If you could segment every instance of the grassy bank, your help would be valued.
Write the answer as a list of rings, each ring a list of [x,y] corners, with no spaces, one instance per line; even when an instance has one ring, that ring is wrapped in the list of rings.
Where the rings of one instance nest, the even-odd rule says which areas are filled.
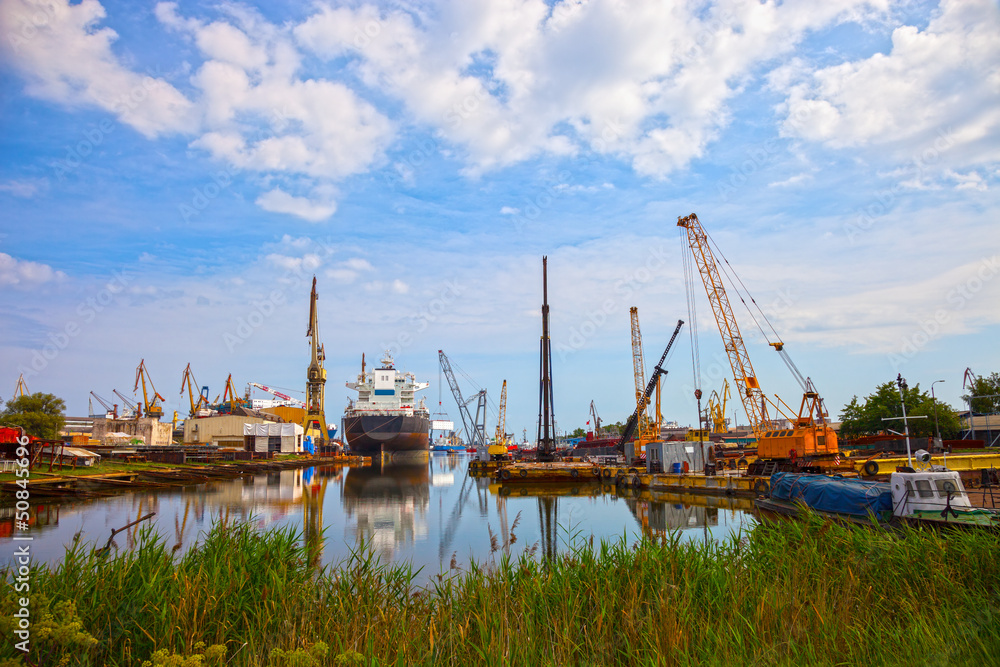
[[[433,579],[427,588],[414,587],[414,572],[405,566],[385,566],[364,549],[337,567],[315,570],[297,535],[286,530],[256,531],[247,524],[217,526],[200,546],[175,559],[163,541],[145,532],[136,551],[103,556],[76,544],[57,568],[36,568],[31,576],[32,663],[81,665],[213,665],[408,665],[412,664],[739,665],[993,665],[1000,652],[1000,535],[910,531],[902,535],[850,529],[815,520],[757,529],[739,539],[716,545],[682,544],[677,541],[593,545],[582,540],[553,562],[544,564],[528,553],[512,559],[497,551],[492,562]],[[2,658],[14,657],[11,618],[4,617]],[[3,609],[14,609],[14,590],[8,582],[3,591]]]

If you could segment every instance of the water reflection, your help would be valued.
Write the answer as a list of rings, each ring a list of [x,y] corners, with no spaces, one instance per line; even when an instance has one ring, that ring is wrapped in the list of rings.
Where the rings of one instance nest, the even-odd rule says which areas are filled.
[[[44,503],[31,506],[29,531],[34,562],[58,563],[77,532],[85,542],[103,546],[113,530],[152,511],[156,517],[115,536],[115,547],[122,550],[135,544],[139,529],[151,525],[170,549],[179,554],[194,546],[216,521],[252,520],[260,528],[279,526],[301,531],[311,563],[336,564],[348,558],[360,539],[373,546],[385,562],[407,561],[424,571],[417,580],[424,581],[453,567],[465,569],[471,559],[483,564],[506,553],[516,556],[526,550],[542,558],[553,558],[575,539],[634,540],[640,533],[652,537],[677,529],[682,531],[684,540],[722,539],[752,524],[750,500],[656,493],[596,484],[537,485],[507,484],[467,475],[468,456],[434,455],[429,462],[347,468],[327,466],[269,473],[192,485],[168,484],[100,499],[64,504]],[[13,508],[0,508],[0,547],[13,554],[11,539],[15,528]]]
[[[370,544],[390,561],[398,549],[428,535],[427,512],[430,496],[430,479],[429,466],[425,463],[377,463],[367,467],[352,468],[347,472],[343,488],[343,505],[348,521],[354,523],[347,528],[348,541]]]

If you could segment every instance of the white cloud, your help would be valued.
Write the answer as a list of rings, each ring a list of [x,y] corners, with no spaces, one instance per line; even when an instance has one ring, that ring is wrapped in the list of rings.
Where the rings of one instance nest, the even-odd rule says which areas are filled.
[[[398,294],[407,294],[410,290],[409,285],[401,280],[395,279],[392,283],[391,287],[392,291]]]
[[[640,173],[661,177],[699,157],[728,121],[726,101],[740,90],[744,80],[757,65],[793,49],[808,31],[859,15],[868,7],[883,9],[886,2],[851,1],[804,3],[721,3],[710,6],[670,3],[624,4],[608,0],[550,6],[538,1],[472,4],[458,0],[411,12],[364,5],[353,9],[324,7],[293,31],[300,45],[329,60],[352,58],[367,85],[400,97],[417,120],[435,128],[442,137],[466,150],[471,174],[521,161],[540,153],[567,155],[587,151],[626,157]]]
[[[503,206],[500,210],[500,215],[517,215],[520,213],[520,209],[518,208],[507,206]]]
[[[275,188],[257,198],[256,204],[265,210],[273,212],[291,214],[311,222],[319,222],[327,219],[333,215],[336,210],[336,205],[331,202],[314,202],[304,197],[294,196],[279,188]]]
[[[890,147],[897,158],[910,158],[918,169],[934,169],[942,164],[967,165],[1000,160],[1000,29],[1000,11],[995,0],[944,0],[924,30],[906,24],[893,30],[891,51],[809,72],[800,61],[772,76],[771,85],[787,93],[783,131],[787,135],[823,143],[834,148],[868,146]],[[933,160],[924,159],[924,152],[934,150]]]
[[[97,27],[106,14],[102,5],[94,0],[87,0],[71,5],[64,0],[9,0],[0,5],[0,31],[5,37],[3,41],[5,57],[22,72],[28,81],[27,92],[34,96],[66,104],[95,106],[109,111],[147,137],[190,129],[193,121],[192,103],[163,79],[137,73],[122,66],[111,47],[118,37],[114,30]]]
[[[0,183],[0,192],[8,192],[15,196],[23,198],[32,198],[41,190],[48,186],[48,181],[45,179],[24,179],[8,181],[4,183]]]
[[[0,253],[0,285],[26,289],[50,282],[57,282],[66,279],[66,274],[61,271],[54,270],[50,265],[24,260],[20,260],[5,253]]]

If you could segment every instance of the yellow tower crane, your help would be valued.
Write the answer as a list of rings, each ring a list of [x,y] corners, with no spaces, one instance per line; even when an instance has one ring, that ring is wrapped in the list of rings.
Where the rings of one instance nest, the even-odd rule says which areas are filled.
[[[662,422],[662,417],[660,406],[661,376],[657,375],[655,389],[655,411],[652,417],[645,411],[651,402],[647,393],[642,340],[637,307],[631,307],[630,311],[634,377],[636,392],[636,399],[638,418],[635,440],[635,455],[638,456],[644,451],[645,443],[658,441]]]
[[[190,407],[189,417],[195,417],[198,410],[203,408],[207,408],[207,397],[200,392],[196,394],[195,389],[199,386],[188,363],[182,375],[182,380],[179,394],[183,394],[186,387],[188,392]],[[197,394],[197,399],[194,398]]]
[[[149,376],[148,371],[144,365],[144,359],[142,359],[136,370],[136,374],[135,385],[133,391],[137,392],[141,382],[143,395],[142,412],[148,417],[152,417],[158,420],[163,414],[162,401],[166,400],[156,390]],[[150,389],[153,396],[150,396]],[[147,382],[149,386],[147,390]]]
[[[694,213],[688,216],[678,218],[677,226],[686,230],[686,240],[702,280],[730,362],[737,389],[757,441],[758,459],[748,470],[748,474],[762,474],[779,469],[793,469],[818,472],[825,468],[835,467],[838,450],[836,434],[827,422],[827,415],[821,398],[810,379],[803,377],[787,355],[780,340],[768,343],[779,353],[802,387],[804,392],[798,415],[790,418],[793,424],[791,429],[775,428],[768,411],[769,401],[761,388],[753,368],[727,295],[708,237]]]
[[[505,421],[507,394],[507,389],[506,380],[504,379],[502,387],[498,412],[499,414],[498,422],[495,433],[495,443],[488,448],[488,453],[491,459],[507,458],[509,454],[506,444]]]
[[[315,447],[326,447],[328,440],[327,424],[325,416],[325,393],[326,371],[324,367],[325,355],[324,346],[320,343],[317,306],[318,294],[314,275],[310,299],[310,312],[306,337],[310,338],[311,359],[307,371],[306,398],[306,407],[303,426],[305,436],[311,437]]]

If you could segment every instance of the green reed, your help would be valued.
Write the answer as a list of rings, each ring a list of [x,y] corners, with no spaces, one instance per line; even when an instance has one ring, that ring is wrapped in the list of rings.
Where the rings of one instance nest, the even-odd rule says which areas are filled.
[[[638,665],[801,665],[984,665],[1000,654],[1000,535],[994,533],[857,530],[814,518],[775,527],[761,526],[723,542],[683,542],[679,533],[657,540],[599,542],[570,535],[562,553],[551,562],[537,558],[533,549],[511,555],[510,544],[496,545],[490,559],[432,577],[429,584],[417,586],[419,573],[406,564],[384,564],[371,547],[359,546],[343,563],[324,568],[313,566],[300,535],[290,529],[256,530],[248,523],[217,523],[200,544],[179,558],[149,529],[140,533],[135,550],[105,554],[75,542],[57,567],[37,566],[32,575],[33,663],[80,665],[376,665]],[[1,658],[16,660],[9,617],[3,619]],[[2,591],[4,609],[13,609],[15,594],[9,582]]]

